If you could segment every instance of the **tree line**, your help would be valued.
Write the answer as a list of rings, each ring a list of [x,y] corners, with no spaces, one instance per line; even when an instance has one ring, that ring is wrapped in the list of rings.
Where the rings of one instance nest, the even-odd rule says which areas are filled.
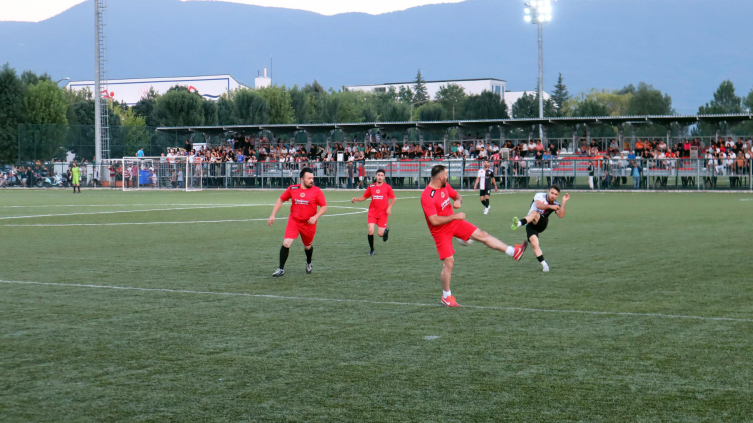
[[[257,89],[244,87],[222,95],[217,101],[207,100],[198,93],[188,91],[186,87],[176,86],[161,94],[152,90],[133,106],[109,101],[111,131],[117,135],[117,142],[123,145],[123,154],[131,154],[156,134],[147,128],[162,126],[197,126],[259,124],[295,124],[378,122],[421,120],[534,118],[539,116],[537,89],[516,100],[510,111],[499,94],[486,91],[479,94],[468,94],[460,85],[450,84],[441,87],[434,99],[429,98],[424,77],[419,69],[412,87],[391,88],[380,93],[327,89],[316,81],[302,86],[273,86]],[[24,131],[25,125],[41,132],[43,127],[80,126],[89,128],[78,136],[92,140],[95,115],[93,93],[87,90],[75,91],[60,88],[48,74],[39,75],[27,70],[20,75],[6,63],[0,70],[0,164],[18,161],[19,130]],[[636,115],[674,115],[671,96],[643,82],[614,90],[592,89],[571,97],[561,73],[550,97],[544,104],[544,117],[574,117]],[[699,114],[739,113],[753,107],[753,90],[744,98],[737,96],[732,81],[723,81],[709,102],[699,107]],[[56,155],[67,135],[51,128],[51,132],[34,134],[38,138],[60,140],[48,143],[50,151],[36,151],[43,158]],[[609,136],[614,134],[614,128],[602,127],[591,130],[593,136]],[[571,128],[550,128],[549,136],[571,136]],[[713,134],[716,128],[701,124],[692,131],[699,135]],[[654,135],[664,133],[666,129],[645,125],[637,130]],[[744,132],[753,133],[753,128],[745,127]],[[528,134],[518,129],[522,137]]]

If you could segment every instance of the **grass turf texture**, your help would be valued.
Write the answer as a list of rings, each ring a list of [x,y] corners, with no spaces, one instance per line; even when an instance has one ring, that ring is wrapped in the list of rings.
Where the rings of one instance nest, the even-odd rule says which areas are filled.
[[[294,242],[283,279],[272,279],[286,221],[267,227],[265,221],[129,226],[11,227],[4,225],[175,221],[267,218],[278,192],[114,192],[85,190],[79,195],[66,191],[0,192],[0,217],[193,207],[197,204],[270,204],[258,206],[8,219],[0,219],[0,279],[295,297],[281,298],[0,283],[0,421],[605,421],[749,421],[753,396],[753,292],[750,286],[750,238],[744,229],[753,208],[750,194],[573,194],[564,219],[552,218],[541,243],[552,272],[544,274],[530,250],[519,263],[478,243],[458,247],[452,289],[461,305],[666,314],[744,319],[737,321],[648,316],[440,307],[439,262],[417,198],[398,200],[390,224],[390,241],[376,240],[377,256],[367,257],[366,214],[321,218],[315,243],[314,273],[306,276],[301,241]],[[465,192],[463,210],[471,221],[509,244],[523,241],[525,230],[509,231],[510,216],[525,216],[533,193],[492,195],[490,214],[486,217],[475,193]],[[325,191],[331,205],[346,206],[354,192]],[[306,298],[404,302],[412,305],[319,301]],[[398,192],[398,197],[418,197],[418,192]],[[353,212],[357,210],[331,208],[329,214]]]

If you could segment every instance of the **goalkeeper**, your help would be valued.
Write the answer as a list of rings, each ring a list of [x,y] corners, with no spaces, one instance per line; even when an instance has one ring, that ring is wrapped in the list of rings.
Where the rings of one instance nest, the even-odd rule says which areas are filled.
[[[71,173],[72,178],[73,192],[76,193],[76,188],[78,188],[78,193],[80,193],[80,186],[81,170],[78,166],[75,160],[72,164]]]

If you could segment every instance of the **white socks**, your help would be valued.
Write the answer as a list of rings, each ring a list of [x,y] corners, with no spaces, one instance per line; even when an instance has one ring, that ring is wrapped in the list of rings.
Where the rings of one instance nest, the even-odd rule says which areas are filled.
[[[511,257],[515,256],[514,255],[514,247],[510,246],[509,245],[506,251],[506,254]]]
[[[517,223],[517,227],[521,227],[522,225],[522,224],[519,220]]]
[[[443,289],[443,298],[446,298],[452,295],[451,292],[452,291],[444,291]]]
[[[542,261],[541,263],[543,267],[543,271],[545,272],[549,272],[549,267],[547,263],[545,262],[547,261]]]

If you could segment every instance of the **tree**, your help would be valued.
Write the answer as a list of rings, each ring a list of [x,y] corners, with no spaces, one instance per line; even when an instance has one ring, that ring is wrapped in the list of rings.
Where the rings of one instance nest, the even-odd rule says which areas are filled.
[[[38,76],[32,71],[28,70],[23,72],[21,76],[21,81],[25,87],[36,85],[41,81],[51,81],[51,77],[46,73]]]
[[[157,100],[160,96],[151,86],[150,89],[133,107],[134,113],[139,116],[143,117],[145,120],[146,126],[153,127],[157,127],[160,123],[156,108]]]
[[[609,109],[604,105],[593,99],[587,99],[579,103],[573,111],[573,116],[582,117],[590,117],[609,116]]]
[[[227,93],[223,93],[218,100],[217,106],[218,108],[217,114],[218,116],[218,125],[232,125],[237,124],[237,120],[235,116],[235,112],[233,102],[231,98]]]
[[[421,70],[419,69],[415,80],[414,89],[415,94],[413,97],[413,102],[424,101],[429,100],[429,95],[425,83],[425,81],[422,76]]]
[[[509,117],[506,103],[502,100],[501,95],[490,91],[483,91],[481,94],[468,96],[467,100],[465,101],[463,115],[465,119],[508,119]]]
[[[267,102],[269,106],[269,124],[290,124],[295,122],[295,112],[292,106],[290,95],[284,86],[270,86],[257,90],[260,94]]]
[[[398,98],[400,102],[408,104],[412,103],[415,101],[415,97],[413,92],[410,87],[402,86],[401,85],[399,90],[398,97]]]
[[[119,122],[121,123],[120,136],[124,148],[123,153],[124,156],[135,156],[139,149],[147,150],[147,155],[157,155],[153,152],[148,151],[150,144],[150,133],[147,131],[145,118],[135,113],[133,109],[126,106],[125,108],[116,106],[112,109],[113,115],[119,117]]]
[[[423,104],[418,110],[418,114],[419,120],[424,121],[435,121],[446,120],[448,114],[445,108],[441,105],[437,103],[432,103]]]
[[[25,153],[21,159],[49,159],[53,157],[62,157],[65,152],[63,148],[66,138],[68,120],[66,115],[68,107],[61,89],[55,84],[47,79],[39,79],[37,84],[28,86],[23,98],[23,111],[27,125],[25,129],[25,145],[20,146]]]
[[[452,119],[460,118],[461,112],[464,108],[465,102],[468,97],[465,92],[463,87],[459,85],[450,83],[451,84],[440,86],[440,87],[436,95],[436,101],[447,111],[446,115],[452,117]]]
[[[23,103],[23,85],[15,70],[6,63],[0,70],[0,163],[12,163],[16,161],[18,152],[18,136],[17,138],[18,125],[23,119],[22,111]]]
[[[714,94],[714,98],[711,102],[707,103],[699,108],[699,114],[725,114],[742,113],[742,99],[736,95],[733,83],[729,80],[725,80],[720,85]],[[699,123],[697,131],[700,135],[711,135],[716,133],[717,128],[710,124],[704,123]],[[722,123],[719,128],[724,130],[729,129],[729,127]]]
[[[219,124],[218,116],[218,103],[207,99],[202,99],[202,107],[204,118],[204,125],[209,126],[214,126]]]
[[[156,111],[161,126],[199,126],[204,124],[205,120],[204,111],[202,103],[203,99],[198,93],[189,93],[185,87],[175,86],[170,89],[163,95],[158,98],[156,104]]]
[[[632,115],[669,115],[673,113],[671,97],[666,94],[662,95],[661,91],[648,84],[641,82],[631,98],[627,108],[627,114]]]
[[[233,98],[235,114],[239,124],[262,124],[269,123],[269,104],[263,96],[255,90],[248,88],[241,88],[235,91]]]
[[[560,117],[566,116],[568,100],[570,99],[570,96],[566,86],[563,82],[563,78],[561,73],[559,73],[558,81],[551,97],[552,100],[555,104],[555,116]]]

